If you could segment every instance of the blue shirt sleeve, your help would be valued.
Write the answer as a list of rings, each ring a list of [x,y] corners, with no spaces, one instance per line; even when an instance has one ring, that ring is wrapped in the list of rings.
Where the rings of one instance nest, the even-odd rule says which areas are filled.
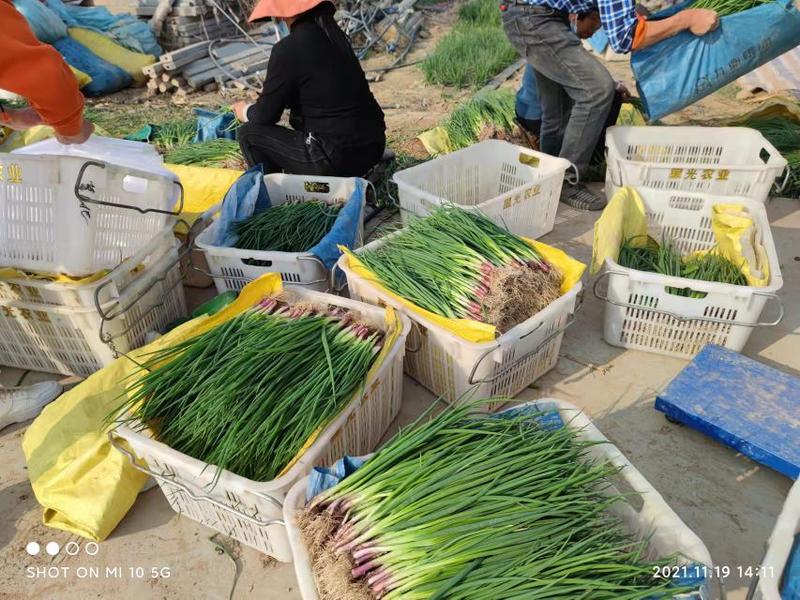
[[[635,9],[635,0],[599,0],[598,8],[602,25],[608,36],[610,46],[618,53],[627,53],[631,51],[638,19]]]

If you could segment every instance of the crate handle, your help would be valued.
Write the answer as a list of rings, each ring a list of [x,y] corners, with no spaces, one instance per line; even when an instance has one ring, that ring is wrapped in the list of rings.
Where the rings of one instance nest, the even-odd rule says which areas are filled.
[[[93,160],[89,160],[82,165],[79,171],[74,188],[75,196],[83,203],[133,210],[141,214],[152,213],[166,214],[172,216],[177,216],[182,213],[184,205],[184,188],[180,181],[172,181],[179,189],[180,193],[178,210],[174,211],[151,208],[143,208],[133,205],[96,200],[82,194],[81,190],[83,178],[87,169],[91,166],[95,166],[104,169],[106,168],[106,163]],[[154,177],[151,173],[131,169],[129,174],[140,178],[147,179]]]
[[[733,320],[699,316],[693,317],[688,317],[676,314],[667,310],[650,307],[611,300],[607,295],[603,295],[599,293],[599,283],[605,278],[611,275],[615,275],[628,276],[623,272],[610,270],[602,272],[595,280],[592,289],[594,296],[598,299],[609,303],[617,307],[648,311],[664,315],[672,318],[680,322],[692,322],[694,321],[716,323],[734,326],[755,327],[769,327],[778,325],[783,319],[785,312],[785,308],[779,296],[773,293],[756,291],[752,294],[764,296],[777,302],[778,306],[778,314],[777,318],[769,322],[744,323]]]
[[[787,164],[784,171],[785,175],[784,174],[783,182],[778,186],[776,186],[776,194],[781,195],[784,191],[789,182],[792,172],[792,168]]]
[[[197,495],[182,483],[162,473],[158,473],[143,465],[137,463],[135,456],[117,441],[117,436],[113,430],[108,432],[109,441],[114,448],[124,455],[135,469],[159,481],[163,481],[178,488],[193,500],[199,502],[207,502],[234,514],[238,517],[258,526],[264,527],[277,525],[285,526],[284,520],[274,519],[265,521],[242,512],[210,496],[204,495]],[[260,497],[271,501],[277,508],[282,509],[283,505],[273,498],[262,494],[256,494]]]
[[[340,268],[337,262],[331,269],[330,289],[337,294],[341,294],[343,290],[349,287],[349,283],[345,275],[344,282],[339,286],[336,285],[336,274],[337,270],[341,272],[344,276],[344,271]]]
[[[123,352],[119,352],[114,345],[114,340],[127,334],[136,326],[135,322],[114,337],[105,333],[105,324],[109,321],[117,318],[124,314],[140,301],[144,296],[152,290],[155,285],[166,280],[174,266],[179,263],[186,254],[186,250],[178,253],[178,257],[169,266],[165,271],[163,276],[154,280],[149,287],[145,290],[132,302],[127,307],[116,312],[111,311],[111,314],[106,314],[102,309],[99,302],[99,292],[102,286],[95,290],[95,306],[97,311],[101,318],[99,333],[99,337],[101,341],[109,346],[115,356],[128,356]],[[148,309],[140,316],[140,320],[150,314],[155,310],[164,306],[168,294],[180,284],[181,286],[184,278],[183,273],[170,287],[163,291],[162,301],[152,306]],[[129,357],[132,361],[137,362]]]
[[[553,339],[564,332],[570,326],[575,322],[575,311],[569,314],[565,323],[550,334],[531,351],[518,358],[511,364],[489,378],[475,381],[474,378],[475,374],[481,362],[490,354],[500,346],[496,346],[488,350],[481,355],[473,367],[468,379],[469,385],[490,383],[503,376],[523,361],[536,354],[547,344]],[[532,334],[544,326],[544,320],[539,325],[529,332],[520,337],[520,340]]]
[[[422,347],[422,341],[423,335],[421,329],[419,325],[416,321],[412,321],[410,331],[406,341],[406,352],[413,353],[417,353]],[[416,331],[417,337],[418,342],[415,348],[411,349],[408,345],[411,340],[411,332]]]

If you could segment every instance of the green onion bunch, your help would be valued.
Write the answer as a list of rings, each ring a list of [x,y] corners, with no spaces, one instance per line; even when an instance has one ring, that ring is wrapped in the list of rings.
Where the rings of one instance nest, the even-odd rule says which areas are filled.
[[[332,205],[317,201],[306,202],[281,204],[257,213],[246,219],[235,223],[234,228],[237,238],[235,248],[263,251],[304,252],[316,245],[332,228],[342,205]]]
[[[237,141],[223,138],[218,138],[195,143],[189,143],[171,148],[165,154],[165,162],[180,165],[192,165],[209,167],[232,168],[242,168],[245,164]]]
[[[187,119],[171,121],[156,126],[156,131],[152,140],[157,149],[163,154],[170,152],[174,148],[188,145],[193,143],[196,135],[197,123],[195,118]]]
[[[652,272],[675,277],[745,286],[747,281],[740,267],[724,256],[712,250],[701,255],[684,258],[676,244],[665,237],[660,245],[648,236],[644,244],[639,242],[642,236],[637,236],[626,240],[621,244],[617,263],[621,266],[641,271]],[[667,287],[667,291],[672,294],[686,297],[699,298],[705,297],[707,293],[694,291],[688,288]]]
[[[426,310],[448,318],[466,318],[493,324],[502,332],[535,314],[560,296],[561,274],[524,240],[506,231],[481,214],[450,206],[436,208],[428,217],[413,220],[406,228],[387,238],[381,246],[361,251],[358,257],[387,289]]]
[[[178,451],[217,467],[216,479],[223,469],[256,481],[268,481],[277,477],[301,449],[313,433],[336,417],[361,387],[382,343],[383,333],[358,321],[355,315],[340,308],[318,307],[305,304],[290,304],[268,297],[252,308],[202,334],[150,354],[127,387],[127,399],[122,408],[123,419],[139,428],[150,426],[160,441]]]
[[[480,139],[483,130],[487,127],[496,128],[506,133],[512,132],[515,125],[515,94],[509,90],[490,90],[476,95],[460,105],[456,109],[441,125],[447,132],[452,149],[456,150],[468,147]]]
[[[727,16],[748,10],[767,3],[773,2],[775,0],[698,0],[690,6],[694,9],[707,9],[714,10],[721,17]]]
[[[589,598],[596,600],[661,598],[688,591],[654,575],[656,566],[672,563],[673,557],[655,562],[644,559],[647,541],[635,539],[607,509],[625,498],[609,488],[618,469],[607,462],[589,459],[590,442],[580,441],[573,429],[561,426],[558,412],[524,409],[501,415],[469,415],[475,403],[465,403],[401,432],[349,477],[317,496],[296,518],[308,550],[322,600],[340,599],[425,600],[482,600]]]

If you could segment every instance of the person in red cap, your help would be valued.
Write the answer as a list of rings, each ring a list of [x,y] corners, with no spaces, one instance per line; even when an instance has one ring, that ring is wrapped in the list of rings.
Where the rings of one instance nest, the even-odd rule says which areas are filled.
[[[294,174],[340,176],[362,176],[381,159],[385,148],[385,125],[383,112],[372,94],[360,64],[347,38],[334,19],[335,6],[327,0],[260,0],[250,17],[250,21],[273,17],[286,24],[291,32],[273,46],[261,95],[253,105],[239,102],[234,105],[236,115],[242,123],[238,136],[243,155],[250,166],[262,165],[265,173],[282,172]],[[290,129],[277,124],[286,108],[290,111]]]

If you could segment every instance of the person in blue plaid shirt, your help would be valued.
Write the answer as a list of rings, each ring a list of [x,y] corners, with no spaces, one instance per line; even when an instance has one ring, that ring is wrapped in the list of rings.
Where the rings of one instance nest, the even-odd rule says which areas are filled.
[[[579,179],[577,183],[564,182],[561,200],[571,206],[585,210],[600,210],[606,205],[605,199],[587,189],[581,182],[587,175],[590,160],[607,119],[616,95],[616,84],[606,68],[584,48],[580,40],[590,37],[602,26],[607,32],[610,46],[619,53],[626,53],[649,46],[685,30],[699,36],[714,30],[718,25],[718,16],[713,10],[687,9],[667,18],[651,22],[636,13],[635,0],[509,0],[501,5],[504,29],[512,44],[533,68],[541,104],[541,132],[540,147],[543,152],[570,160],[578,170]]]

